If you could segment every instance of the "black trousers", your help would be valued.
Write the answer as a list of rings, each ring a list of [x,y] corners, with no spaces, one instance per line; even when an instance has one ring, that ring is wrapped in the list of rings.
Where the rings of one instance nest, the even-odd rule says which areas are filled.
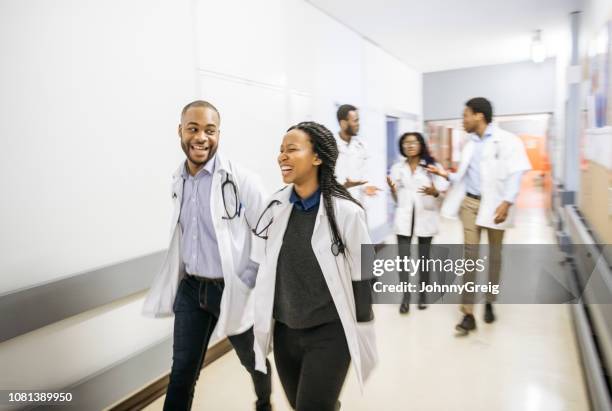
[[[306,329],[293,329],[280,322],[275,323],[273,339],[275,364],[285,393],[292,408],[298,411],[333,411],[337,409],[339,396],[350,365],[350,354],[341,322],[337,321]]]
[[[192,404],[196,382],[199,376],[211,335],[216,324],[220,313],[220,302],[224,287],[223,280],[216,281],[204,280],[191,276],[186,276],[180,283],[174,305],[175,318],[174,327],[173,361],[167,393],[164,405],[164,411],[177,411],[190,410]],[[256,410],[270,410],[271,381],[270,364],[266,359],[267,375],[255,370],[255,357],[253,349],[254,337],[252,328],[243,333],[228,337],[242,364],[251,375],[257,397]],[[217,384],[232,384],[232,381],[221,381]]]
[[[429,258],[431,245],[433,237],[418,237],[418,244],[419,256],[421,259],[425,259]],[[397,235],[398,245],[401,246],[400,252],[401,256],[410,256],[410,247],[412,239],[412,236]],[[420,282],[429,283],[429,270],[424,270],[419,272]],[[399,271],[400,281],[405,282],[409,282],[409,274],[404,271]],[[403,302],[408,303],[410,302],[410,293],[405,291],[404,295]],[[420,295],[420,301],[425,303],[425,295]],[[419,290],[422,287],[418,287]]]

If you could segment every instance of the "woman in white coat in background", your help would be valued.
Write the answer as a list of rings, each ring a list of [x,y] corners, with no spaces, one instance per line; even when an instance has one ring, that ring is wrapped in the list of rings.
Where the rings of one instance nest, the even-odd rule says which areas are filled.
[[[369,281],[362,279],[361,266],[361,245],[370,243],[364,212],[361,206],[333,176],[338,149],[332,133],[322,125],[312,122],[304,122],[290,128],[283,139],[278,160],[284,182],[289,184],[270,198],[254,230],[260,239],[260,265],[255,291],[255,343],[256,369],[266,372],[265,359],[273,342],[275,362],[284,391],[292,408],[298,410],[333,411],[339,406],[338,399],[351,362],[360,385],[367,379],[377,360]],[[366,289],[367,299],[359,298],[359,290]]]
[[[440,193],[448,189],[449,183],[443,178],[427,171],[426,167],[433,164],[438,168],[442,168],[440,164],[436,163],[430,154],[423,136],[417,132],[403,133],[399,140],[399,150],[404,158],[392,166],[387,181],[393,198],[397,205],[395,216],[394,227],[400,249],[400,254],[409,256],[411,240],[414,236],[418,237],[420,258],[425,259],[429,257],[430,246],[434,235],[438,232],[440,213],[440,204],[439,197]],[[399,311],[403,314],[409,313],[410,292],[405,292]],[[420,293],[418,303],[418,308],[423,309],[427,308],[425,294]],[[424,270],[420,272],[420,282],[429,283],[429,272]],[[408,272],[400,271],[400,281],[409,282]]]

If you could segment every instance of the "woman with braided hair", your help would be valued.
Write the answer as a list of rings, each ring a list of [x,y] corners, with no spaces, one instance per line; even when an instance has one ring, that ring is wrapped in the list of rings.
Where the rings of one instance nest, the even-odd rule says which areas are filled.
[[[401,135],[398,142],[400,154],[405,158],[392,165],[387,180],[393,199],[396,204],[394,227],[399,247],[399,254],[410,258],[410,249],[413,237],[417,237],[419,258],[423,260],[428,259],[433,236],[438,232],[440,213],[440,194],[448,189],[449,183],[443,178],[429,172],[426,167],[432,165],[443,171],[442,166],[433,159],[422,133],[417,132],[408,132]],[[410,292],[405,291],[399,310],[400,314],[408,314],[410,305]],[[429,284],[429,270],[419,270],[420,283]],[[418,310],[426,309],[426,293],[419,293]],[[409,282],[408,272],[404,271],[399,271],[400,281],[405,283]]]
[[[370,295],[358,291],[366,282],[361,273],[361,245],[370,243],[364,212],[361,206],[335,178],[334,171],[338,150],[333,134],[326,127],[314,122],[303,122],[290,128],[283,139],[278,160],[284,182],[289,184],[271,197],[254,230],[261,241],[255,248],[259,250],[253,258],[260,263],[255,290],[255,342],[256,368],[266,373],[265,360],[273,341],[275,363],[286,395],[293,409],[327,411],[338,409],[338,399],[351,361],[360,384],[367,379],[377,360]]]

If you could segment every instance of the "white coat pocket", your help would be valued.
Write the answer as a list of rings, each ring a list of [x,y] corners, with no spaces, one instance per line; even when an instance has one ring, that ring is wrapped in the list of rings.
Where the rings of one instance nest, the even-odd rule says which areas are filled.
[[[421,195],[421,203],[423,207],[424,210],[433,211],[437,210],[438,206],[438,202],[436,198],[430,195]]]
[[[400,235],[404,235],[408,236],[412,235],[411,231],[412,223],[412,207],[397,207],[395,215],[395,232]]]
[[[223,293],[228,292],[229,295],[223,297],[229,297],[229,299],[222,304],[222,311],[225,307],[227,318],[227,330],[237,330],[241,329],[243,324],[253,324],[254,320],[252,290],[237,277],[232,279],[231,285],[230,283],[228,288],[226,282],[226,289]]]
[[[376,339],[374,321],[364,323],[356,323],[356,329],[358,336],[359,351],[361,366],[362,377],[364,384],[375,367],[378,361],[378,356]]]
[[[151,317],[164,317],[174,315],[173,307],[178,287],[182,278],[179,245],[181,233],[179,225],[176,225],[171,238],[170,245],[165,257],[164,261],[149,290],[143,304],[143,315]]]

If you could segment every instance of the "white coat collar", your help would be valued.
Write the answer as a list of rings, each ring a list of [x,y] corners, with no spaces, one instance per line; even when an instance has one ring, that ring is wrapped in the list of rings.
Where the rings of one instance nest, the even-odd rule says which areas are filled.
[[[335,136],[336,142],[339,147],[347,148],[350,146],[361,146],[363,145],[360,139],[357,135],[351,137],[351,138],[350,142],[345,141],[340,135],[339,131]]]
[[[268,205],[273,201],[279,201],[280,203],[278,207],[274,207],[273,217],[276,221],[277,227],[281,226],[283,227],[281,235],[284,235],[284,229],[285,229],[289,219],[293,205],[290,200],[291,194],[293,190],[293,184],[289,184],[276,192],[270,199]],[[324,203],[323,195],[321,193],[321,196],[314,227],[313,228],[313,237],[318,236],[318,229],[320,226],[320,222],[326,219],[327,215]]]

